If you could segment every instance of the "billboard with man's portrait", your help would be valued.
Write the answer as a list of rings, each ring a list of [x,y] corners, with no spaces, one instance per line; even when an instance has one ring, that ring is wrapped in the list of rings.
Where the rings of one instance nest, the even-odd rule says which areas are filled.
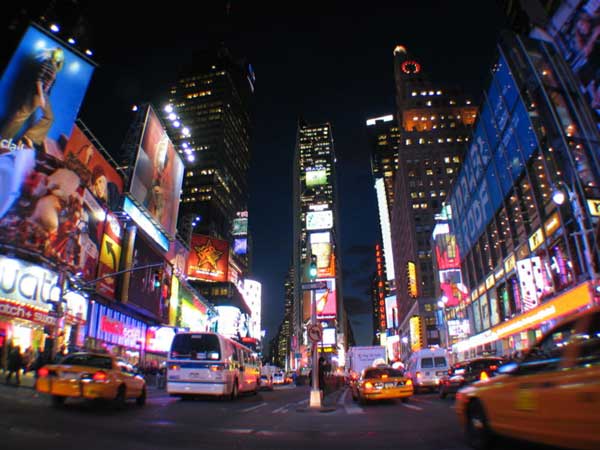
[[[130,192],[136,201],[142,205],[167,233],[173,235],[175,234],[184,169],[183,161],[175,149],[153,108],[149,106],[147,110],[144,128],[141,138],[136,160],[131,179]]]

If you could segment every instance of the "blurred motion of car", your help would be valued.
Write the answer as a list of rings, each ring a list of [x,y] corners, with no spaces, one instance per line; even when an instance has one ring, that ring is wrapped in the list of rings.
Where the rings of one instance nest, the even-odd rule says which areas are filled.
[[[450,367],[448,362],[449,358],[448,352],[445,349],[432,347],[433,348],[425,348],[412,353],[408,361],[404,372],[406,376],[412,380],[415,393],[425,389],[432,390],[437,390],[441,377],[446,376]]]
[[[285,378],[283,373],[282,372],[278,372],[274,374],[273,375],[273,384],[284,384],[285,382]]]
[[[350,387],[353,400],[364,403],[370,400],[396,399],[398,398],[405,402],[413,393],[413,388],[412,381],[404,376],[402,371],[389,367],[379,366],[364,369],[362,374],[359,379],[352,383]]]
[[[493,377],[497,369],[506,361],[500,357],[483,357],[454,364],[450,370],[449,368],[448,374],[440,378],[439,393],[440,398],[444,398],[449,394],[454,394],[462,387],[478,381]]]
[[[81,352],[65,356],[59,363],[45,365],[38,370],[38,378],[36,382],[36,390],[41,393],[46,393],[51,395],[53,405],[58,406],[62,405],[68,397],[91,399],[103,399],[112,400],[120,407],[124,406],[127,399],[134,398],[139,406],[145,405],[147,392],[146,381],[135,370],[132,365],[111,355]]]
[[[567,319],[550,330],[517,362],[508,362],[498,369],[497,376],[460,389],[456,395],[456,412],[465,429],[466,437],[473,449],[485,449],[492,445],[495,435],[501,435],[548,445],[578,449],[600,449],[600,307],[594,307]]]
[[[266,375],[261,375],[260,378],[259,383],[259,387],[260,389],[273,390],[273,383],[270,377]]]

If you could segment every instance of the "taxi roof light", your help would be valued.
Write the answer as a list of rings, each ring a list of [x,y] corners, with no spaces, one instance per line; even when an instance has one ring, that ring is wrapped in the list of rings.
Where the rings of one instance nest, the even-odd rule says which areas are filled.
[[[489,379],[489,378],[488,374],[484,371],[482,371],[480,375],[480,381],[488,381]]]

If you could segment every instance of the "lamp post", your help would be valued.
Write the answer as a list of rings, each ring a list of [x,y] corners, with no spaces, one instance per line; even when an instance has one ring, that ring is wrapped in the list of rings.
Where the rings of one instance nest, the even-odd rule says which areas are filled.
[[[318,372],[320,370],[318,352],[318,342],[313,340],[311,345],[312,359],[312,372],[311,389],[309,403],[310,408],[320,408],[322,404],[321,391],[320,392]],[[314,289],[310,289],[311,305],[311,328],[317,327],[317,315],[315,294]],[[309,267],[309,278],[311,282],[315,280],[317,275],[317,266],[316,255],[311,254],[311,259]]]
[[[589,239],[588,233],[593,231],[585,228],[585,219],[578,195],[564,182],[560,182],[558,186],[554,191],[552,195],[552,200],[558,205],[562,205],[567,200],[567,196],[577,224],[579,231],[570,233],[576,237],[581,235],[583,246],[583,258],[581,258],[578,239],[576,241],[576,248],[581,267],[585,269],[589,281],[594,282],[597,277],[592,250]],[[566,196],[564,191],[566,191]]]

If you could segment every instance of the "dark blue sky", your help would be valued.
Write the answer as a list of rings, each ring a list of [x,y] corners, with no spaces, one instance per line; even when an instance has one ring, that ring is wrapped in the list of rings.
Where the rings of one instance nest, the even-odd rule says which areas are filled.
[[[396,44],[403,44],[434,80],[459,83],[475,97],[481,92],[494,51],[502,16],[493,2],[471,1],[424,1],[380,2],[371,9],[364,3],[334,1],[281,3],[279,8],[268,7],[260,2],[230,1],[229,20],[223,20],[224,1],[212,2],[209,10],[191,11],[188,3],[175,1],[152,6],[146,2],[126,2],[125,9],[106,8],[102,2],[89,2],[87,13],[93,24],[92,45],[98,65],[80,112],[81,118],[110,152],[117,153],[131,119],[130,105],[150,100],[159,103],[164,99],[180,65],[188,61],[194,49],[225,37],[233,54],[247,57],[256,74],[251,168],[248,175],[250,188],[249,225],[254,241],[254,278],[263,283],[263,326],[267,331],[267,339],[272,339],[283,316],[283,282],[291,261],[292,243],[292,161],[298,116],[303,116],[308,123],[328,122],[332,124],[337,158],[341,238],[345,298],[358,344],[369,344],[371,329],[369,290],[369,277],[374,269],[373,248],[378,238],[378,219],[365,128],[366,118],[395,112],[392,53]]]

